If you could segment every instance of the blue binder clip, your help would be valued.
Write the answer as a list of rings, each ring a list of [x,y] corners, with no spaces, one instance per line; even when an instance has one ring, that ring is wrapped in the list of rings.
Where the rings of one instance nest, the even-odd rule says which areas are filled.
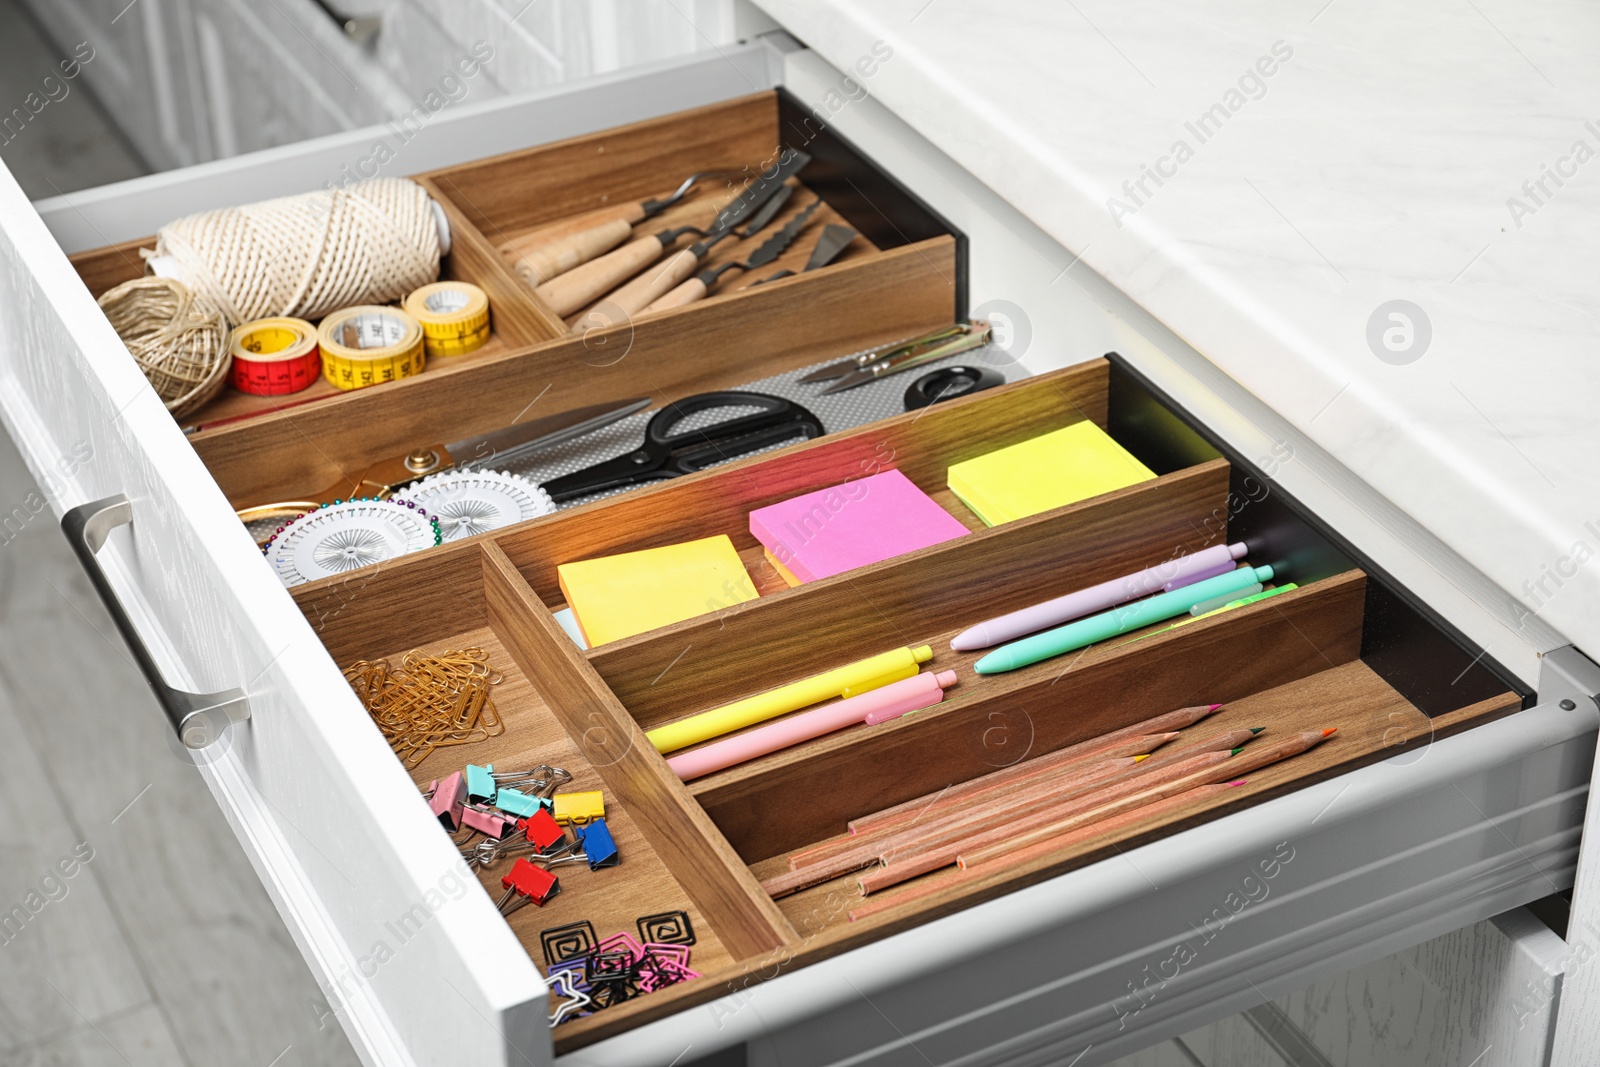
[[[604,818],[597,818],[585,826],[574,826],[573,830],[579,841],[583,854],[591,870],[617,866],[620,861],[620,855]]]

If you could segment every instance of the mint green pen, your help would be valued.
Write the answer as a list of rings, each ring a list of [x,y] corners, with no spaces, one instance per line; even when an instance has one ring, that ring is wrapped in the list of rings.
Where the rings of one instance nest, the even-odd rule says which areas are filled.
[[[1124,605],[1002,646],[978,661],[974,669],[980,674],[993,674],[1017,669],[1149,625],[1187,613],[1193,605],[1273,579],[1271,566],[1252,567],[1247,566],[1194,584]]]

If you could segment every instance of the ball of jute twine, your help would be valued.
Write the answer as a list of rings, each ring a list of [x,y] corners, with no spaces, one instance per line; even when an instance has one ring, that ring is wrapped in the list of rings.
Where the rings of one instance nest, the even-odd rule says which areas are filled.
[[[97,302],[174,418],[180,418],[210,401],[224,387],[231,361],[228,345],[229,328],[220,309],[176,280],[149,276],[122,283],[100,296]]]
[[[343,307],[397,301],[416,288],[438,279],[440,252],[438,225],[429,192],[409,179],[381,178],[361,183],[187,216],[160,228],[154,257],[168,257],[177,275],[199,296],[218,306],[232,326],[263,317],[283,316],[316,319]]]

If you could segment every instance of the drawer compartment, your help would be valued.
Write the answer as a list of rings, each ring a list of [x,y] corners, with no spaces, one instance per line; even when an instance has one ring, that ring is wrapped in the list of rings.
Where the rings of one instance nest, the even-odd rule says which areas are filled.
[[[511,768],[566,759],[580,782],[594,782],[625,818],[619,869],[571,874],[570,888],[542,911],[524,907],[510,925],[541,966],[539,931],[587,918],[602,937],[646,913],[683,907],[708,931],[707,952],[693,961],[705,978],[648,994],[555,1029],[556,1052],[569,1051],[726,992],[783,959],[802,966],[1400,751],[1519,708],[1522,698],[1482,664],[1467,666],[1444,706],[1414,674],[1387,665],[1383,637],[1407,611],[1386,584],[1307,525],[1271,512],[1287,506],[1259,473],[1211,448],[1180,417],[1107,361],[1095,361],[745,459],[292,591],[337,662],[473,644],[507,665],[505,735],[472,747],[444,749],[411,772],[420,787],[469,761]],[[1334,737],[1314,750],[1247,775],[1243,787],[1119,827],[1096,842],[1040,852],[998,870],[944,868],[863,898],[853,871],[775,899],[761,885],[789,871],[789,854],[837,839],[851,820],[1049,753],[1175,708],[1212,702],[1224,709],[1182,731],[1178,747],[1227,730],[1264,727],[1268,738],[1337,726]],[[985,618],[1186,553],[1243,538],[1252,564],[1272,564],[1298,590],[1170,630],[1164,623],[1010,673],[978,677],[970,667],[981,653],[949,651],[952,635]],[[929,669],[958,671],[942,705],[880,726],[854,726],[683,784],[643,734],[647,729],[890,647],[927,643],[936,650]],[[745,527],[750,508],[889,467],[900,471],[970,527],[970,535],[791,589],[762,572],[761,550]],[[730,536],[763,596],[585,651],[558,627],[560,563],[720,534]],[[1157,473],[1156,479],[988,529],[942,486],[948,465],[1089,418]],[[1447,664],[1459,649],[1412,611],[1409,633],[1428,631],[1434,657]],[[504,862],[482,876],[496,898]]]
[[[702,303],[633,317],[612,329],[583,328],[593,364],[621,360],[637,327],[657,318],[681,332],[727,303],[721,323],[759,318],[773,300],[829,308],[840,290],[865,296],[921,276],[939,310],[934,320],[945,321],[965,302],[961,237],[874,164],[829,130],[811,131],[795,104],[781,90],[768,92],[414,176],[441,206],[450,223],[451,248],[441,261],[440,279],[470,282],[485,290],[491,305],[491,339],[470,354],[430,357],[425,372],[413,378],[343,393],[323,379],[292,396],[257,397],[226,387],[216,399],[183,420],[193,442],[214,469],[228,466],[211,458],[255,449],[259,434],[283,433],[284,423],[270,421],[272,413],[293,410],[296,423],[328,411],[335,422],[394,422],[402,389],[426,383],[429,406],[442,395],[473,395],[488,381],[503,385],[506,360],[523,357],[530,349],[562,343],[584,314],[583,308],[563,318],[518,277],[503,246],[512,241],[570,232],[571,227],[618,217],[618,209],[666,194],[691,172],[718,171],[682,201],[634,227],[633,238],[688,224],[708,225],[716,207],[770,166],[797,131],[813,161],[792,180],[796,192],[765,227],[746,240],[725,240],[711,249],[696,271],[742,260],[817,199],[823,201],[783,255],[755,271],[729,273]],[[145,273],[141,250],[154,248],[154,236],[79,253],[70,259],[93,296]],[[859,232],[830,266],[803,274],[814,243],[828,223],[846,223]],[[304,462],[274,463],[283,483],[309,476]],[[786,269],[796,275],[756,288],[752,284]],[[251,487],[271,499],[282,499],[270,482]],[[881,339],[905,335],[888,322]],[[365,433],[367,447],[380,447],[381,436]],[[340,456],[336,450],[321,466],[325,473]],[[669,247],[687,248],[692,234]]]

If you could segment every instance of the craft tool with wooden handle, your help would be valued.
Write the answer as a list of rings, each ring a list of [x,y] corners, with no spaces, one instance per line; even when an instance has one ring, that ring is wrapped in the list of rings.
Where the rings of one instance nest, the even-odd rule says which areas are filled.
[[[828,265],[852,243],[859,233],[851,227],[839,224],[830,224],[825,227],[814,248],[811,255],[800,273],[810,272]],[[752,287],[795,275],[795,271],[785,269],[752,283]]]
[[[718,213],[701,241],[657,264],[670,242],[687,230],[682,228],[635,240],[539,287],[536,291],[558,314],[567,315],[609,292],[605,304],[620,309],[620,314],[633,315],[687,278],[711,247],[756,213],[785,187],[787,180],[810,162],[809,154],[791,150]]]
[[[702,272],[679,285],[643,309],[646,314],[688,305],[706,297],[723,274],[734,269],[749,271],[773,262],[787,250],[822,202],[817,198],[743,261],[732,261]]]
[[[635,225],[659,214],[688,196],[695,185],[706,178],[730,176],[738,172],[729,170],[709,170],[691,174],[672,194],[625,206],[610,217],[598,222],[590,222],[552,236],[545,232],[507,241],[500,249],[511,261],[512,268],[529,286],[535,288],[617,247],[629,237]]]
[[[689,226],[639,238],[550,280],[533,291],[558,315],[569,315],[613,290],[658,260],[673,241],[692,230]],[[779,161],[724,207],[706,230],[706,242],[714,243],[758,211],[812,158],[804,152],[786,152]],[[676,268],[679,273],[662,275],[673,279],[656,292],[643,285],[637,296],[649,296],[634,307],[623,307],[630,316],[688,276],[704,250]],[[691,254],[687,249],[670,258],[664,268]],[[651,269],[650,278],[662,273]],[[620,302],[614,292],[610,302]]]

